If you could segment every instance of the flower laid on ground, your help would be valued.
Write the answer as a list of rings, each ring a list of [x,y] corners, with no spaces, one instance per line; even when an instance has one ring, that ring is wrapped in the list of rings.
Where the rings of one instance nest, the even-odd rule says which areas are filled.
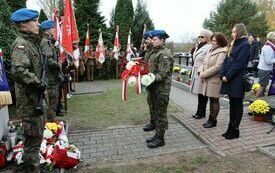
[[[142,76],[141,80],[141,84],[146,87],[153,83],[155,80],[155,75],[152,73],[148,73],[150,74],[144,75]]]
[[[256,83],[252,85],[252,90],[254,91],[258,91],[260,89],[261,85],[258,83]]]
[[[188,70],[184,68],[183,67],[180,71],[180,74],[184,75],[188,73]]]
[[[127,71],[128,70],[132,70],[131,69],[135,64],[136,66],[136,62],[133,61],[129,61],[126,66]]]
[[[45,125],[47,129],[51,130],[54,134],[55,133],[59,130],[62,130],[62,125],[58,123],[54,122],[47,122],[49,123],[45,123],[47,124]]]
[[[251,113],[255,115],[261,115],[263,116],[270,111],[270,108],[267,102],[263,100],[259,99],[258,99],[255,101],[250,105],[249,106],[248,108]]]
[[[135,86],[136,84],[136,80],[137,80],[135,76],[130,76],[130,77],[127,82],[128,82],[128,85],[131,86]]]
[[[174,65],[173,70],[173,72],[180,72],[181,68],[180,66],[176,65]]]

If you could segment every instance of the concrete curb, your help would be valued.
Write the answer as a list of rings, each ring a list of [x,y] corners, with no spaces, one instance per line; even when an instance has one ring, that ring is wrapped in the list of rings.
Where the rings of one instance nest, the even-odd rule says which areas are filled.
[[[186,128],[196,137],[209,147],[212,151],[223,157],[224,157],[227,155],[220,150],[212,143],[206,138],[201,135],[196,131],[188,126],[185,122],[181,120],[181,118],[176,115],[170,115]]]

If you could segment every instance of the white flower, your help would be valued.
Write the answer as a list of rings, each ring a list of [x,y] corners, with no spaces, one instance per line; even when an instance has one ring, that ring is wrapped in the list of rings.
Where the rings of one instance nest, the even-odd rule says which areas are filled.
[[[148,86],[153,83],[155,79],[155,75],[152,73],[148,73],[150,74],[144,75],[142,76],[141,80],[141,84],[147,87]]]
[[[65,135],[60,135],[59,138],[59,140],[55,143],[60,147],[58,148],[63,149],[69,146],[69,142],[67,136]]]
[[[51,130],[50,130],[46,128],[43,133],[43,138],[48,139],[52,138],[54,135]]]
[[[41,144],[40,149],[40,150],[43,155],[46,151],[47,145],[47,140],[44,139]]]
[[[187,69],[183,68],[180,70],[180,74],[185,74],[189,71]]]
[[[132,70],[130,69],[135,65],[137,64],[133,61],[129,61],[126,66],[127,71],[128,70]]]
[[[131,86],[135,86],[136,84],[136,77],[134,76],[130,76],[130,78],[128,80],[128,85]]]
[[[15,158],[15,160],[17,164],[18,165],[24,162],[22,159],[23,153],[23,151],[16,153]]]

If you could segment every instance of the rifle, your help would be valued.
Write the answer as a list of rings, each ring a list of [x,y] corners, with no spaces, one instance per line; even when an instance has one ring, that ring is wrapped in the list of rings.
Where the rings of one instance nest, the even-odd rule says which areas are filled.
[[[43,113],[43,99],[45,99],[45,90],[48,84],[48,57],[45,55],[43,55],[43,59],[44,59],[42,68],[41,81],[41,87],[42,89],[38,92],[40,92],[38,96],[38,104],[35,110],[35,114],[38,115],[42,115]]]

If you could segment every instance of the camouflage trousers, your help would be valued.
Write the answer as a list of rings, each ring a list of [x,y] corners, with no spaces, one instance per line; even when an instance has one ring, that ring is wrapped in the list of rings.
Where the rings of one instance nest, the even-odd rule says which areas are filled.
[[[155,124],[156,134],[158,136],[164,136],[165,132],[168,128],[167,109],[167,108],[169,101],[169,95],[163,95],[151,90],[148,90],[147,102],[148,102],[150,113],[150,124],[151,122],[154,126]]]
[[[58,85],[49,85],[48,92],[49,103],[48,104],[47,119],[48,121],[52,121],[55,118],[57,110],[58,100],[59,93],[58,92]]]
[[[42,141],[43,135],[44,120],[43,116],[38,116],[36,117],[24,117],[22,121],[22,127],[24,138],[24,152],[22,158],[24,162],[19,165],[19,166],[15,168],[15,172],[20,173],[40,173],[40,160],[39,156],[40,146]]]
[[[94,79],[94,66],[92,65],[87,65],[86,70],[87,68],[87,80],[89,81],[93,81]]]

